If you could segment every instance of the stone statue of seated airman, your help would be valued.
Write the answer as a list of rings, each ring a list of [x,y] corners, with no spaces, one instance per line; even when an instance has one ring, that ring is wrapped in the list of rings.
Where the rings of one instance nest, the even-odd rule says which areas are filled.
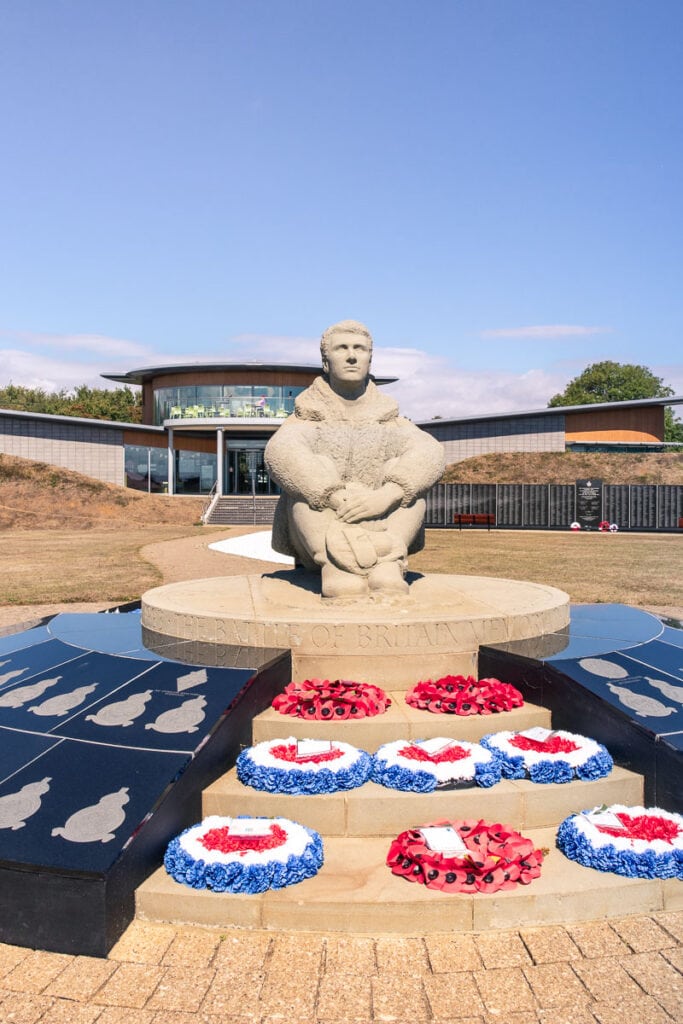
[[[409,590],[406,581],[407,555],[423,548],[424,493],[441,477],[445,462],[440,443],[399,414],[397,403],[379,390],[369,376],[373,340],[365,325],[347,319],[328,328],[321,337],[322,374],[295,401],[295,413],[287,418],[266,446],[265,461],[270,474],[282,490],[274,521],[273,547],[307,569],[321,572],[322,597],[338,599],[405,595]]]

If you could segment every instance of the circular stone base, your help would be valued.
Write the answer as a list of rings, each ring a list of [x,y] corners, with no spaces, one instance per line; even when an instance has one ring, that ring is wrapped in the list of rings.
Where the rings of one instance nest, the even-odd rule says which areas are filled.
[[[223,577],[174,583],[147,591],[142,597],[142,625],[154,634],[219,646],[292,649],[292,678],[348,678],[396,690],[407,690],[419,680],[451,674],[476,674],[479,645],[537,637],[563,628],[569,621],[569,595],[555,588],[527,582],[471,576],[408,574],[409,594],[386,603],[366,598],[340,602],[320,598],[318,576],[299,570],[283,570],[264,575]]]

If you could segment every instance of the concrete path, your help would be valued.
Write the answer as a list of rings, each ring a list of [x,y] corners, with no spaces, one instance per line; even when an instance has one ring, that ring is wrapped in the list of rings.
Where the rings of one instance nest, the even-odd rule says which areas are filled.
[[[0,944],[0,1020],[5,1024],[209,1024],[345,1024],[380,1021],[401,1024],[587,1024],[655,1024],[683,1020],[683,911],[585,924],[463,936],[448,935],[425,938],[364,937],[211,930],[134,921],[106,960],[35,951]]]

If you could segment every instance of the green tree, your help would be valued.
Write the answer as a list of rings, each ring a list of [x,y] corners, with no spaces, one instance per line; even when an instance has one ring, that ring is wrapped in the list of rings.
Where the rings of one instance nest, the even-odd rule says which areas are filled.
[[[548,403],[548,407],[557,407],[609,402],[628,401],[646,398],[667,397],[674,394],[673,389],[663,383],[663,379],[657,376],[645,366],[634,364],[624,364],[608,360],[589,365],[583,372],[569,382],[564,391],[553,396]],[[671,408],[666,408],[665,413],[665,441],[683,442],[683,422],[674,418]]]
[[[128,387],[109,389],[92,388],[84,384],[76,386],[71,392],[65,389],[55,392],[47,392],[39,388],[28,388],[15,385],[10,382],[6,387],[0,387],[0,408],[42,413],[126,422],[141,422],[141,393],[137,393]]]

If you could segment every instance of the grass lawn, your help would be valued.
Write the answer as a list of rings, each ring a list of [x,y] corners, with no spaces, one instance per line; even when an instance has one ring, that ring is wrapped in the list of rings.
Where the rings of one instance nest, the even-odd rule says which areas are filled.
[[[683,536],[668,534],[621,534],[613,535],[467,529],[428,531],[425,550],[410,558],[410,568],[416,571],[504,577],[546,583],[567,591],[574,602],[621,602],[638,606],[683,606]],[[209,532],[202,527],[121,525],[117,529],[18,531],[0,531],[0,605],[92,601],[111,602],[137,599],[147,589],[165,582],[161,573],[139,554],[144,545],[186,537],[209,538]],[[188,562],[185,578],[207,574],[204,567]]]
[[[142,527],[136,525],[129,527],[120,526],[116,529],[19,531],[0,531],[0,605],[99,601],[104,602],[135,600],[146,590],[164,582],[158,570],[140,556],[140,548],[154,542],[202,534],[203,527],[153,525]]]
[[[488,576],[526,580],[552,585],[566,591],[576,603],[620,602],[637,606],[683,606],[683,535],[665,534],[611,534],[540,531],[464,530],[428,530],[425,550],[409,559],[411,569],[419,571]]]

